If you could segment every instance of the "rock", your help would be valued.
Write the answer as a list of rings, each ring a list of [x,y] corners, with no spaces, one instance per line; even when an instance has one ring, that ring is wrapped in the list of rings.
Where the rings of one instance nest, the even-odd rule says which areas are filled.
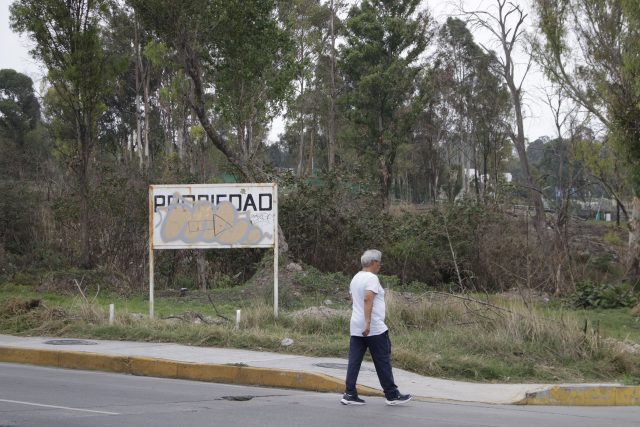
[[[146,316],[142,314],[138,313],[130,313],[129,315],[130,319],[134,321],[138,321],[143,320]]]
[[[322,303],[327,306],[329,305],[332,305],[333,304],[332,300],[328,299],[327,299]]]
[[[294,341],[292,339],[288,338],[284,338],[281,342],[281,345],[285,347],[287,347],[293,345]]]
[[[287,271],[292,272],[298,272],[302,271],[302,267],[299,264],[292,262],[286,266]]]

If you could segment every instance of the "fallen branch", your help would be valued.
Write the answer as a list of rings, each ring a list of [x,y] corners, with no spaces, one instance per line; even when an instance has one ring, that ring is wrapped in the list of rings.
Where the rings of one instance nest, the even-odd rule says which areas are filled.
[[[204,324],[214,324],[216,323],[208,320],[199,313],[195,312],[188,312],[181,315],[174,315],[162,317],[163,320],[173,319],[177,319],[181,320],[185,322],[193,323],[193,319],[197,319],[201,320]]]
[[[213,307],[215,312],[217,316],[229,322],[231,322],[231,319],[228,318],[223,315],[220,314],[211,297],[210,294],[207,294],[207,297],[209,301]]]
[[[427,291],[426,294],[433,294],[442,295],[459,299],[469,302],[473,302],[482,305],[495,309],[496,309],[520,316],[522,315],[506,308],[493,304],[483,301],[468,297],[453,294],[444,292],[434,291]]]

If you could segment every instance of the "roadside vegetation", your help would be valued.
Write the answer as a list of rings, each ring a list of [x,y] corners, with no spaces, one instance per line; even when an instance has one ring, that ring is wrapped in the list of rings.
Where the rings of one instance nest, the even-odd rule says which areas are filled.
[[[388,323],[392,331],[394,365],[400,368],[425,375],[471,381],[560,383],[597,381],[639,384],[640,377],[640,317],[628,307],[605,310],[575,309],[570,298],[551,301],[544,295],[512,291],[495,294],[452,294],[415,283],[408,287],[393,284],[393,276],[383,276],[383,282],[391,285],[388,295]],[[64,294],[39,291],[31,284],[4,284],[0,289],[0,333],[23,335],[62,336],[100,339],[172,342],[201,346],[217,346],[321,356],[346,358],[348,349],[349,308],[346,295],[348,277],[341,275],[320,273],[312,268],[292,273],[283,295],[284,308],[278,318],[274,318],[270,290],[249,285],[203,292],[196,290],[164,292],[156,300],[156,319],[149,319],[147,302],[142,295],[125,297],[100,291],[93,284]],[[109,324],[108,305],[115,304],[116,316],[113,324]],[[238,330],[235,325],[235,312],[241,309],[241,320]],[[317,284],[313,293],[304,287],[310,280]],[[286,337],[294,341],[290,346],[281,344]]]

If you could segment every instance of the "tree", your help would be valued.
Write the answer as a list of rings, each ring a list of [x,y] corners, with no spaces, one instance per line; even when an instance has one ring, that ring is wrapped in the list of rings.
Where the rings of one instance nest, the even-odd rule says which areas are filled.
[[[436,65],[434,70],[439,76],[439,83],[436,88],[436,97],[441,105],[441,109],[446,109],[448,131],[444,143],[452,154],[446,157],[455,158],[455,167],[462,168],[463,191],[469,191],[469,178],[473,179],[475,192],[478,199],[484,196],[484,190],[488,180],[490,160],[495,165],[491,173],[497,179],[499,161],[496,157],[502,157],[504,134],[504,123],[511,111],[508,92],[504,86],[500,75],[496,73],[495,55],[485,53],[475,42],[472,35],[464,22],[456,18],[449,18],[439,31],[440,42],[436,55]],[[463,171],[473,168],[474,174],[471,178]]]
[[[361,133],[356,137],[359,141],[357,145],[361,152],[375,159],[378,164],[378,174],[380,205],[386,209],[389,205],[389,197],[392,180],[392,167],[400,144],[408,141],[410,131],[423,104],[423,99],[417,95],[420,69],[418,63],[430,40],[428,28],[429,18],[425,12],[416,12],[420,0],[364,0],[360,5],[351,7],[346,24],[346,39],[341,54],[340,65],[345,77],[345,94],[343,100],[350,118]]]
[[[32,80],[27,76],[10,69],[2,69],[0,72],[0,134],[13,141],[19,146],[24,144],[25,137],[27,132],[34,129],[40,120],[40,105],[34,93]]]
[[[168,0],[130,0],[138,15],[148,28],[154,31],[162,42],[174,50],[190,84],[188,102],[208,138],[247,181],[266,180],[267,176],[259,163],[260,156],[256,156],[262,146],[265,126],[276,113],[291,87],[291,81],[295,73],[294,49],[290,33],[279,18],[277,3],[273,0],[219,0],[215,1],[195,0],[176,2]]]
[[[0,175],[12,178],[31,178],[42,172],[42,167],[49,155],[47,140],[43,132],[40,105],[34,91],[31,78],[12,69],[1,69],[0,75]]]
[[[628,266],[629,274],[636,279],[640,274],[640,170],[637,166],[640,156],[640,62],[637,57],[637,49],[640,42],[640,8],[635,0],[536,0],[535,4],[542,36],[535,45],[537,58],[549,78],[560,86],[562,90],[599,119],[609,132],[608,138],[630,168],[631,182],[634,193],[630,223]]]
[[[287,115],[289,123],[294,122],[298,138],[297,151],[298,155],[296,171],[299,177],[311,172],[307,165],[313,159],[318,121],[317,107],[323,100],[324,96],[318,97],[314,87],[315,73],[325,42],[324,38],[327,32],[325,28],[326,18],[330,11],[321,4],[319,0],[293,0],[290,4],[287,15],[296,45],[296,60],[298,67],[296,97],[287,104]]]
[[[337,70],[336,30],[337,10],[339,7],[335,0],[330,0],[330,20],[329,24],[330,32],[330,54],[329,58],[330,68],[329,72],[330,76],[330,86],[329,101],[330,99],[328,126],[328,170],[332,171],[335,166],[337,141],[337,102],[338,96],[336,80]]]
[[[523,84],[531,67],[531,59],[526,65],[523,70],[519,70],[514,59],[515,52],[525,43],[525,30],[524,26],[527,16],[522,7],[508,0],[495,0],[495,8],[484,11],[478,10],[465,12],[473,26],[488,31],[499,50],[495,53],[490,49],[485,47],[486,52],[495,55],[497,63],[497,69],[501,75],[510,93],[513,110],[513,122],[515,127],[511,127],[509,134],[518,154],[529,197],[529,201],[534,207],[536,215],[534,222],[539,241],[544,243],[545,215],[541,193],[533,179],[526,154],[526,140],[524,130],[523,96]]]
[[[12,69],[1,69],[0,74],[0,192],[2,196],[0,200],[0,253],[14,253],[27,255],[35,248],[35,243],[43,240],[43,228],[40,222],[42,211],[37,183],[46,176],[41,169],[49,154],[48,148],[42,129],[40,114],[40,105],[34,92],[31,78]]]
[[[89,176],[91,171],[92,153],[98,138],[98,119],[104,110],[103,97],[110,89],[110,84],[117,72],[119,64],[115,59],[106,56],[101,40],[101,20],[107,5],[107,0],[16,0],[10,7],[12,28],[16,31],[27,34],[34,41],[34,47],[31,51],[32,56],[43,63],[48,71],[47,80],[56,93],[56,99],[67,113],[74,130],[74,157],[71,166],[77,178],[80,201],[80,221],[82,240],[82,265],[89,268],[92,264],[89,223]]]

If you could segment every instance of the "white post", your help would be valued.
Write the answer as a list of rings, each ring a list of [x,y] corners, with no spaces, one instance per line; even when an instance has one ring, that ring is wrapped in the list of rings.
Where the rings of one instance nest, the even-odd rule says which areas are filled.
[[[109,325],[113,325],[114,324],[115,314],[115,306],[113,303],[109,305]]]
[[[154,318],[154,253],[153,249],[154,233],[154,222],[153,220],[154,216],[153,193],[153,187],[151,184],[149,187],[149,314],[150,318]]]
[[[278,191],[277,184],[274,184],[273,194],[274,204],[274,246],[274,310],[274,315],[277,319],[278,315],[278,251],[279,226],[278,223]]]
[[[149,281],[150,285],[149,290],[149,314],[150,318],[154,318],[154,255],[153,251],[152,242],[150,242],[149,265]]]
[[[237,310],[236,311],[236,316],[235,329],[239,329],[241,318],[241,310],[239,309]]]

